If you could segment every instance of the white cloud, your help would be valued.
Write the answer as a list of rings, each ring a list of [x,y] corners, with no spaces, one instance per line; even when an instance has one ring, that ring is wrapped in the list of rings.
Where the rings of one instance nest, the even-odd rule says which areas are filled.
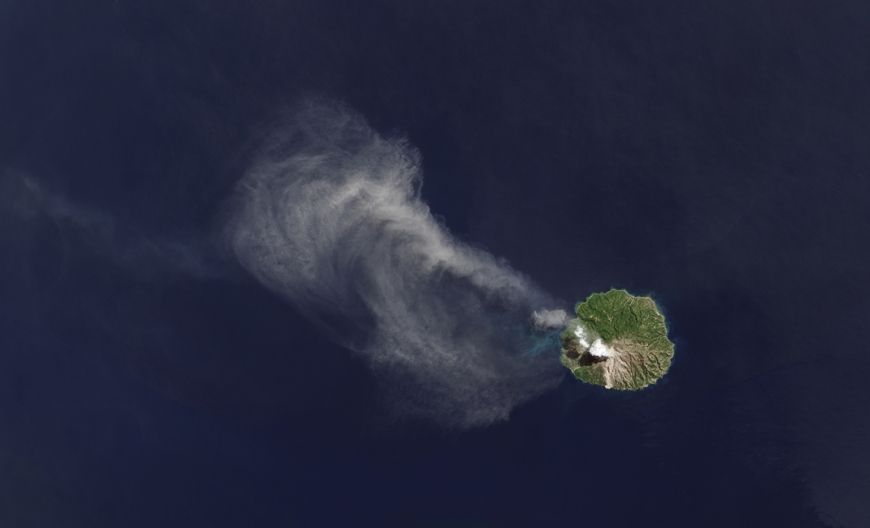
[[[589,352],[592,356],[599,357],[612,357],[614,354],[612,348],[609,347],[599,338],[593,342],[589,348]]]
[[[543,309],[532,312],[532,322],[537,329],[542,330],[554,329],[564,327],[568,319],[568,315],[566,311],[562,309],[555,309],[551,310]]]

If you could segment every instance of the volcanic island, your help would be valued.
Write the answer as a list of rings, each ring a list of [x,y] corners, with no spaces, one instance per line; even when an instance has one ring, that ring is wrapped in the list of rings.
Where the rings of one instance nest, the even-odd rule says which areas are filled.
[[[651,297],[634,296],[622,289],[612,289],[605,293],[594,293],[575,307],[576,318],[570,320],[561,335],[561,362],[579,380],[611,389],[624,390],[637,390],[655,383],[668,371],[674,354],[674,343],[668,339],[665,318]]]

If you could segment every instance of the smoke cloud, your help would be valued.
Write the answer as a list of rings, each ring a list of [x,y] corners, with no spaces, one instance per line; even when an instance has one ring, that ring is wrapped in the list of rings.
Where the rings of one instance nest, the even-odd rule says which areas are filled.
[[[215,242],[199,233],[191,233],[154,236],[135,230],[104,211],[74,202],[45,182],[25,172],[6,168],[0,172],[0,217],[4,229],[14,230],[46,220],[58,227],[71,242],[78,243],[135,275],[143,277],[167,275],[179,275],[203,279],[216,279],[228,274],[221,254],[215,250]]]
[[[564,321],[564,310],[542,310],[556,302],[523,276],[486,252],[456,240],[433,216],[421,197],[420,154],[403,139],[381,137],[357,114],[340,104],[308,101],[295,107],[274,130],[244,176],[231,203],[225,234],[229,247],[240,263],[262,283],[282,296],[338,342],[368,357],[395,410],[426,417],[448,425],[473,426],[505,419],[516,405],[557,384],[563,372],[556,358],[558,347],[541,351],[541,343],[557,343],[540,333]]]

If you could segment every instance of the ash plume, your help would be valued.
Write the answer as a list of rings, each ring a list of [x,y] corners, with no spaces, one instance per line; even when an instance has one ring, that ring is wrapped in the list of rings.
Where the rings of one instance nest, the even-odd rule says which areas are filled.
[[[505,419],[516,405],[557,384],[563,372],[554,354],[527,353],[537,340],[532,327],[551,328],[563,319],[564,312],[541,310],[556,303],[525,277],[488,253],[457,240],[434,217],[419,195],[422,182],[419,153],[403,139],[381,137],[356,113],[340,104],[309,100],[289,111],[267,140],[239,184],[230,205],[225,234],[228,247],[245,269],[327,332],[331,338],[368,358],[395,410],[454,426],[474,426]]]

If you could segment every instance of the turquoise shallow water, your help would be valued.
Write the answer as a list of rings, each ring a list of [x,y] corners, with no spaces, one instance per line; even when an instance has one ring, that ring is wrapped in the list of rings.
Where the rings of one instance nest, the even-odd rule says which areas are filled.
[[[533,332],[529,334],[527,338],[528,342],[525,353],[526,355],[536,357],[549,354],[553,356],[554,361],[558,362],[558,357],[560,350],[561,343],[560,336],[562,329],[543,332]]]

